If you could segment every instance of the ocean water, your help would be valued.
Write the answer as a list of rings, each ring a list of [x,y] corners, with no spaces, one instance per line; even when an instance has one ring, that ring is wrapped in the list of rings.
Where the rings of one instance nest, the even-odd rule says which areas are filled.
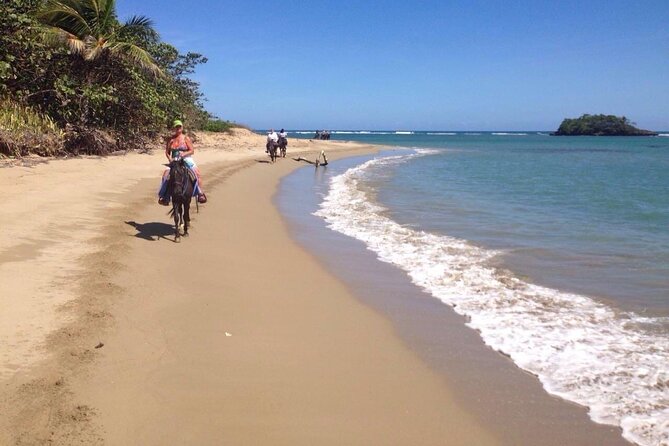
[[[405,151],[372,158],[331,178],[317,214],[334,230],[363,241],[380,259],[405,271],[410,281],[468,318],[468,325],[479,331],[484,343],[510,357],[518,366],[538,376],[548,392],[588,407],[593,421],[621,426],[625,437],[641,445],[669,445],[669,137],[635,138],[553,137],[537,132],[353,132],[333,134],[333,139],[346,139],[406,147]]]

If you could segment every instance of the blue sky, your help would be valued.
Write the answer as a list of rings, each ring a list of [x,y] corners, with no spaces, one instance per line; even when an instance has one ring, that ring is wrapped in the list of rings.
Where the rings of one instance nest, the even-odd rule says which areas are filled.
[[[210,59],[194,76],[203,86],[209,112],[257,128],[280,127],[287,128],[461,130],[555,130],[563,118],[588,113],[624,114],[644,128],[669,131],[669,0],[646,1],[592,0],[570,1],[373,1],[215,1],[117,0],[121,20],[137,13],[151,17],[162,37],[181,50],[200,52]]]

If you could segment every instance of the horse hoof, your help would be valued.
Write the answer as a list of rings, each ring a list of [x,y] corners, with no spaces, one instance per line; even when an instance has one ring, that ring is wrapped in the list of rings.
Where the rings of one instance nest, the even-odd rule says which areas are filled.
[[[189,235],[188,231],[187,233],[186,231],[183,235],[183,237],[188,237]]]
[[[180,243],[181,239],[181,238],[182,237],[178,236],[176,237],[175,238],[175,243]]]

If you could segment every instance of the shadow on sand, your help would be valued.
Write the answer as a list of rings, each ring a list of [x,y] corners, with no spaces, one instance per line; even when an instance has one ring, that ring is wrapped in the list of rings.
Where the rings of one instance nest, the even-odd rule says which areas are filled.
[[[125,223],[131,226],[137,230],[135,237],[141,238],[148,241],[156,241],[161,238],[173,241],[172,238],[167,238],[167,236],[174,236],[174,226],[170,224],[160,222],[138,223],[134,221],[126,221]]]

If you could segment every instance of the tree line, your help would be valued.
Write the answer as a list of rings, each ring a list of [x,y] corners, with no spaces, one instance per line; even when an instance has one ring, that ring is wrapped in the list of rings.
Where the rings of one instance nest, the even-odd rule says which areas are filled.
[[[17,156],[33,153],[51,155],[65,152],[74,153],[103,154],[121,148],[137,148],[154,139],[175,118],[183,119],[192,128],[211,128],[226,131],[231,124],[213,118],[205,109],[199,84],[189,77],[198,66],[207,62],[207,58],[195,52],[180,53],[173,45],[161,40],[150,19],[143,16],[134,16],[123,22],[117,17],[115,0],[3,0],[0,6],[0,154]]]

